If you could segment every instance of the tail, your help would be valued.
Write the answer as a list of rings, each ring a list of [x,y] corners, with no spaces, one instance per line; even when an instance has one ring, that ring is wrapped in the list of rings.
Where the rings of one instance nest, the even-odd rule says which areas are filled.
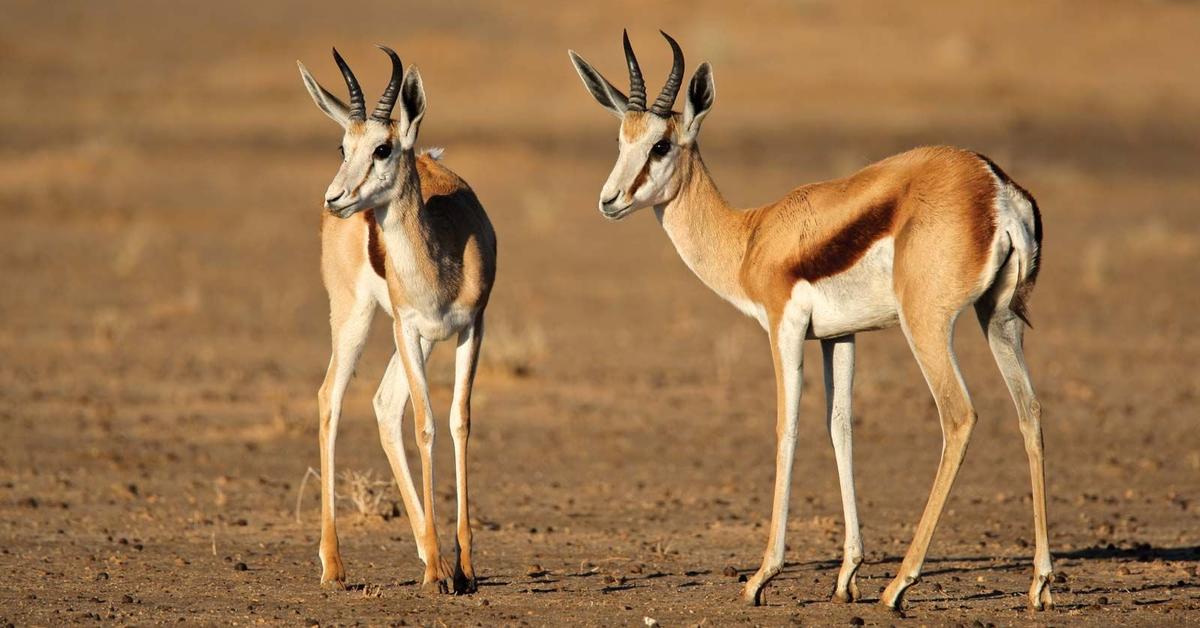
[[[1036,200],[1027,190],[1015,182],[997,165],[983,154],[975,153],[986,164],[1001,183],[1008,196],[1008,204],[1013,212],[1000,216],[999,227],[1004,230],[1010,241],[1011,248],[1006,261],[1000,265],[1000,273],[1004,273],[1010,260],[1015,258],[1017,266],[1008,298],[1008,307],[1028,326],[1032,328],[1029,316],[1029,301],[1040,270],[1043,233],[1041,214]]]
[[[1028,326],[1032,328],[1028,312],[1030,297],[1038,276],[1041,264],[1042,242],[1043,230],[1040,210],[1036,201],[1028,192],[1019,186],[1012,184],[1016,190],[1030,206],[1032,217],[1033,245],[1029,251],[1025,251],[1025,259],[1021,265],[1018,282],[1014,290],[1010,305],[1013,312]]]

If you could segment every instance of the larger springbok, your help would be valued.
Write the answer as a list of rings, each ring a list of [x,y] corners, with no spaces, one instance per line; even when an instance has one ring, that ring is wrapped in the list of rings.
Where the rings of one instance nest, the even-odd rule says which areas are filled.
[[[496,238],[491,223],[471,188],[430,153],[416,154],[414,147],[426,103],[422,80],[415,66],[405,72],[396,52],[381,46],[391,59],[392,71],[389,83],[370,117],[366,115],[363,93],[352,71],[335,49],[333,55],[349,89],[349,106],[319,85],[299,61],[301,76],[316,105],[344,129],[341,166],[326,193],[321,228],[321,271],[331,304],[332,357],[318,395],[322,501],[320,554],[323,586],[344,587],[345,573],[335,528],[334,449],[343,396],[363,347],[377,305],[394,318],[393,335],[396,348],[374,399],[382,445],[391,464],[425,569],[422,588],[444,592],[473,592],[476,586],[471,557],[472,535],[469,514],[467,459],[471,393],[483,332],[483,317],[496,274]],[[456,466],[457,511],[456,562],[452,567],[442,556],[435,524],[432,457],[434,423],[424,365],[435,342],[456,336],[455,380],[450,419]],[[410,393],[414,410],[414,428],[421,459],[422,497],[418,498],[405,456],[401,427],[405,405]],[[399,121],[390,117],[399,96]]]
[[[972,303],[1017,408],[1031,472],[1036,546],[1029,601],[1037,610],[1050,605],[1051,562],[1047,537],[1040,408],[1022,355],[1023,319],[1038,269],[1041,234],[1040,216],[1033,198],[986,157],[950,147],[919,148],[875,163],[846,178],[799,187],[780,200],[753,209],[735,210],[722,197],[701,158],[696,138],[716,96],[710,64],[700,64],[687,89],[682,113],[671,111],[683,79],[684,59],[678,44],[664,33],[674,53],[673,66],[662,92],[647,110],[644,79],[626,34],[624,46],[631,86],[627,97],[572,50],[569,56],[592,97],[621,120],[617,161],[600,193],[599,210],[615,221],[650,206],[686,264],[710,289],[756,320],[768,331],[776,375],[778,448],[771,525],[762,565],[743,589],[746,602],[761,604],[764,585],[781,570],[802,383],[802,342],[807,338],[821,339],[824,358],[829,431],[835,449],[846,527],[844,557],[834,592],[837,602],[860,598],[854,577],[863,557],[854,492],[851,447],[851,397],[856,333],[900,325],[936,400],[944,437],[941,458],[932,490],[911,545],[895,577],[883,593],[881,603],[898,609],[905,590],[918,580],[931,538],[962,460],[976,417],[952,349],[952,331],[958,315]]]

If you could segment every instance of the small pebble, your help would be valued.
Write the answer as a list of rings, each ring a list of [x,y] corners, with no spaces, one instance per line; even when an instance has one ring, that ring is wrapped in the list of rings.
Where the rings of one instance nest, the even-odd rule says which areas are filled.
[[[234,569],[237,571],[247,571],[248,567],[246,563],[242,562],[239,562],[234,565]]]
[[[722,572],[725,577],[734,578],[738,577],[738,572],[736,568],[732,566],[726,566]]]
[[[849,624],[853,626],[861,626],[865,625],[865,620],[861,617],[856,616],[849,619]]]

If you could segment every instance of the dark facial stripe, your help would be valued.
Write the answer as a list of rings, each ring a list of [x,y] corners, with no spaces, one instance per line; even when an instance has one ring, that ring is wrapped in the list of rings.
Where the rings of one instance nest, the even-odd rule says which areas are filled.
[[[644,165],[635,178],[628,193],[630,198],[634,196],[638,190],[645,182],[648,178],[651,158],[648,156]]]
[[[357,194],[360,189],[366,182],[369,179],[374,168],[374,160],[372,159],[364,176],[358,183],[350,193],[351,198],[352,197]]]
[[[655,158],[654,153],[648,153],[645,163],[630,187],[628,194],[631,199],[648,178],[651,163]],[[667,131],[659,141],[670,138],[672,130],[669,126]]]
[[[385,265],[386,255],[383,244],[379,235],[379,230],[373,208],[363,212],[367,224],[368,236],[367,250],[370,263],[375,273],[381,278],[385,277]]]
[[[793,280],[805,280],[811,282],[843,272],[855,264],[875,242],[890,233],[896,210],[896,200],[890,199],[880,203],[869,209],[816,249],[813,256],[797,260],[790,270]]]

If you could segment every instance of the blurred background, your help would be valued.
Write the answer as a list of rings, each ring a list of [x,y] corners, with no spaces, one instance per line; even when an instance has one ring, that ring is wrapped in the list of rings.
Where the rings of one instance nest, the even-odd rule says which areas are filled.
[[[643,615],[687,621],[834,621],[881,611],[827,605],[841,545],[840,501],[824,419],[819,350],[810,346],[787,571],[773,587],[768,608],[748,612],[729,603],[740,586],[722,570],[753,571],[766,536],[772,475],[774,398],[769,352],[761,331],[692,278],[648,211],[618,225],[601,220],[594,203],[615,155],[616,121],[587,95],[566,57],[571,47],[625,89],[620,30],[628,27],[652,92],[659,88],[671,61],[660,27],[682,42],[690,73],[703,60],[713,63],[718,96],[701,138],[705,158],[726,197],[739,206],[758,206],[803,183],[844,175],[912,145],[950,143],[988,154],[1040,200],[1047,236],[1026,351],[1045,408],[1052,542],[1062,576],[1054,594],[1076,624],[1200,609],[1196,587],[1197,409],[1200,122],[1200,5],[1193,2],[613,2],[592,6],[537,3],[40,2],[4,0],[0,41],[0,565],[16,577],[0,593],[0,619],[38,623],[100,618],[126,621],[395,620],[639,622]],[[486,585],[473,600],[425,600],[415,594],[420,567],[378,444],[370,400],[392,348],[382,315],[349,393],[339,444],[343,552],[358,593],[329,596],[318,589],[316,489],[305,470],[317,466],[315,394],[328,361],[327,301],[318,274],[320,197],[338,165],[339,130],[312,105],[295,68],[299,58],[332,93],[346,93],[328,49],[336,44],[374,100],[390,69],[375,43],[388,44],[422,70],[429,102],[420,144],[446,147],[444,162],[472,184],[497,227],[501,257],[476,397],[472,455],[478,558]],[[1032,544],[1027,465],[1010,401],[973,320],[959,326],[959,354],[982,419],[909,615],[945,621],[1020,615]],[[937,463],[940,433],[931,400],[899,331],[861,336],[855,397],[858,479],[868,558],[861,580],[868,599],[876,599],[910,540]],[[443,436],[452,367],[449,350],[438,349],[431,366]],[[439,500],[452,499],[449,438],[438,442]]]

